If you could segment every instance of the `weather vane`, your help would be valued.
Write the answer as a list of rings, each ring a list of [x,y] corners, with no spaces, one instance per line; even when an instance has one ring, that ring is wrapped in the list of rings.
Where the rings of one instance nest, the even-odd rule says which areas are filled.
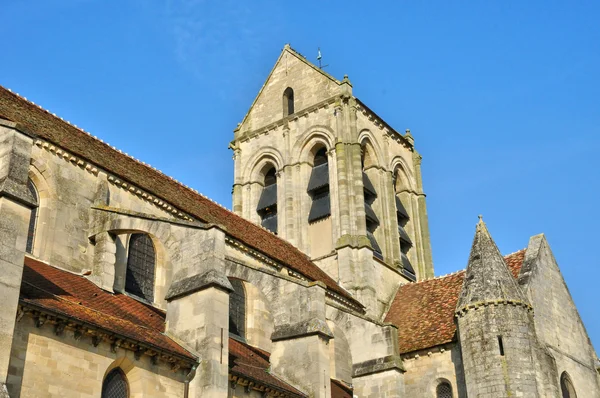
[[[322,65],[322,60],[321,62],[322,57],[321,50],[320,52],[320,47],[318,47],[318,53],[317,58],[319,65],[319,69],[322,69],[328,66],[330,65]]]

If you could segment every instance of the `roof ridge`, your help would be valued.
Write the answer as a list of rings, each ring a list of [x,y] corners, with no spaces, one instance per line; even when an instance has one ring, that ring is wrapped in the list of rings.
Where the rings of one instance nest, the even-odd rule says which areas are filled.
[[[230,211],[229,209],[193,188],[188,186],[182,182],[165,173],[148,163],[144,162],[125,152],[87,131],[56,114],[27,98],[11,90],[10,88],[0,85],[0,87],[4,87],[9,92],[13,95],[21,99],[38,108],[44,112],[52,116],[77,129],[91,138],[99,142],[108,146],[119,153],[142,165],[150,168],[170,179],[183,187],[190,190],[206,199],[207,199],[224,209]]]
[[[466,267],[465,269],[458,270],[447,274],[437,276],[430,278],[424,279],[420,281],[406,284],[404,285],[416,285],[425,282],[442,279],[447,277],[454,276],[459,273],[464,272],[466,271]],[[506,261],[506,258],[522,252],[526,251],[526,247],[513,252],[502,256]]]

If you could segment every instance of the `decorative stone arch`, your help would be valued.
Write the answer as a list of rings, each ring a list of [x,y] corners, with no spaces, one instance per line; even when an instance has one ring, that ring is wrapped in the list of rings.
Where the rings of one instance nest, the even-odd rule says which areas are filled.
[[[373,135],[370,130],[364,129],[359,133],[358,141],[363,149],[364,151],[365,147],[368,152],[370,162],[367,165],[367,159],[365,159],[365,168],[372,166],[384,167],[384,152],[378,142]]]
[[[455,385],[448,379],[444,377],[439,377],[431,381],[430,386],[431,396],[438,398],[453,398],[458,397]],[[449,386],[449,396],[447,390],[442,386]]]
[[[309,128],[298,137],[292,148],[293,148],[291,153],[295,156],[292,163],[305,162],[312,163],[316,147],[320,145],[320,147],[326,147],[329,152],[334,146],[335,140],[333,130],[326,126],[317,125]]]
[[[330,374],[332,378],[343,381],[349,384],[352,384],[352,365],[353,365],[351,348],[347,338],[343,330],[333,321],[328,319],[327,324],[331,331],[334,337],[329,343],[330,365]]]
[[[393,170],[393,174],[397,179],[398,182],[402,184],[405,190],[409,190],[414,191],[416,188],[416,180],[413,174],[403,158],[399,156],[395,156],[390,165],[390,170]],[[399,193],[399,186],[394,186],[395,193]]]
[[[284,165],[283,157],[279,151],[273,147],[265,147],[251,157],[247,163],[247,167],[244,167],[244,174],[242,181],[253,183],[257,182],[263,185],[265,173],[268,171],[270,165],[276,169],[276,171],[280,171]]]
[[[96,243],[97,254],[102,258],[102,250],[109,253],[114,250],[114,262],[103,262],[101,266],[103,269],[99,271],[113,278],[112,288],[116,291],[124,292],[129,239],[132,234],[139,233],[148,235],[152,241],[154,247],[156,259],[155,266],[154,295],[154,302],[162,308],[166,308],[165,297],[173,276],[172,254],[180,252],[181,241],[173,236],[170,226],[164,222],[140,218],[117,216],[104,224],[102,231],[94,236],[101,237],[102,244]],[[106,239],[114,240],[114,246],[112,250],[106,244]]]
[[[562,371],[560,378],[560,382],[561,398],[577,398],[577,396],[574,385],[570,376],[567,371]]]
[[[48,238],[50,231],[54,230],[55,218],[56,213],[53,209],[56,196],[56,192],[53,185],[47,181],[47,173],[40,172],[41,163],[37,162],[32,162],[29,169],[28,176],[34,185],[37,192],[38,198],[37,219],[35,229],[35,239],[32,253],[35,257],[42,258],[46,250],[46,246],[50,243]]]
[[[245,293],[246,318],[245,323],[245,338],[248,343],[253,346],[258,347],[268,352],[272,352],[272,343],[270,338],[274,330],[274,325],[273,316],[271,310],[271,303],[259,287],[248,281],[243,279],[230,277],[230,279],[237,279],[242,282]]]

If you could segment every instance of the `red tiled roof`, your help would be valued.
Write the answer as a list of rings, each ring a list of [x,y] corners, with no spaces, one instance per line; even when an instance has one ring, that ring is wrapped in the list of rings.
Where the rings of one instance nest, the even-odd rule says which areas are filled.
[[[287,393],[291,397],[298,398],[308,396],[305,394],[268,372],[270,354],[254,347],[252,347],[237,340],[229,338],[230,372],[232,374],[248,378],[275,390]]]
[[[455,338],[456,326],[454,320],[454,315],[458,299],[464,279],[465,271],[463,270],[447,276],[414,283],[403,284],[399,289],[387,315],[385,321],[394,324],[398,327],[400,353],[406,353],[431,347],[451,342]],[[525,254],[525,249],[505,257],[505,261],[515,277],[519,274]]]
[[[164,200],[204,222],[217,224],[223,227],[229,235],[289,267],[313,281],[323,281],[328,288],[362,307],[355,299],[322,270],[310,261],[309,257],[289,243],[264,229],[236,215],[158,171],[116,150],[85,132],[53,115],[49,112],[0,86],[0,114],[17,123],[19,127],[26,131],[63,148],[93,163]]]
[[[76,319],[99,328],[177,355],[195,363],[196,358],[190,353],[170,338],[164,334],[165,327],[164,322],[165,316],[163,312],[123,294],[112,294],[101,289],[84,277],[61,270],[28,257],[26,257],[24,266],[20,297],[21,302],[63,316]]]
[[[353,398],[353,392],[352,388],[347,385],[343,382],[335,379],[331,379],[331,398]]]

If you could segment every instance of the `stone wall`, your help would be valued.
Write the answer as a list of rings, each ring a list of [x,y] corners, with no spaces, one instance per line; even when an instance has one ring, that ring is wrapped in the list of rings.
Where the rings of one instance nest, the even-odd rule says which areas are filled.
[[[534,317],[536,333],[541,346],[554,362],[555,369],[547,369],[552,363],[541,369],[540,379],[547,383],[556,385],[555,389],[559,391],[559,379],[561,374],[566,371],[574,385],[576,392],[587,397],[600,397],[595,361],[597,357],[582,321],[547,241],[543,235],[538,235],[531,238],[526,254],[519,281],[530,299],[535,311]],[[547,380],[547,376],[554,379]]]
[[[163,397],[178,398],[183,396],[184,376],[183,371],[172,372],[169,366],[161,362],[153,366],[149,357],[143,356],[137,361],[132,351],[118,349],[116,353],[112,352],[109,343],[102,342],[95,348],[91,342],[90,338],[84,337],[79,340],[75,339],[72,331],[67,330],[60,336],[56,336],[52,325],[44,325],[37,329],[32,318],[26,315],[17,323],[11,355],[8,382],[8,390],[11,398],[42,398],[46,397],[83,398],[96,398],[101,395],[102,383],[108,372],[117,366],[123,370],[129,383],[130,397]]]
[[[460,348],[453,344],[443,346],[433,347],[429,350],[425,350],[405,355],[403,355],[403,361],[406,371],[404,375],[405,385],[405,397],[434,397],[438,383],[447,382],[452,386],[453,396],[459,398],[467,398],[466,393]]]

